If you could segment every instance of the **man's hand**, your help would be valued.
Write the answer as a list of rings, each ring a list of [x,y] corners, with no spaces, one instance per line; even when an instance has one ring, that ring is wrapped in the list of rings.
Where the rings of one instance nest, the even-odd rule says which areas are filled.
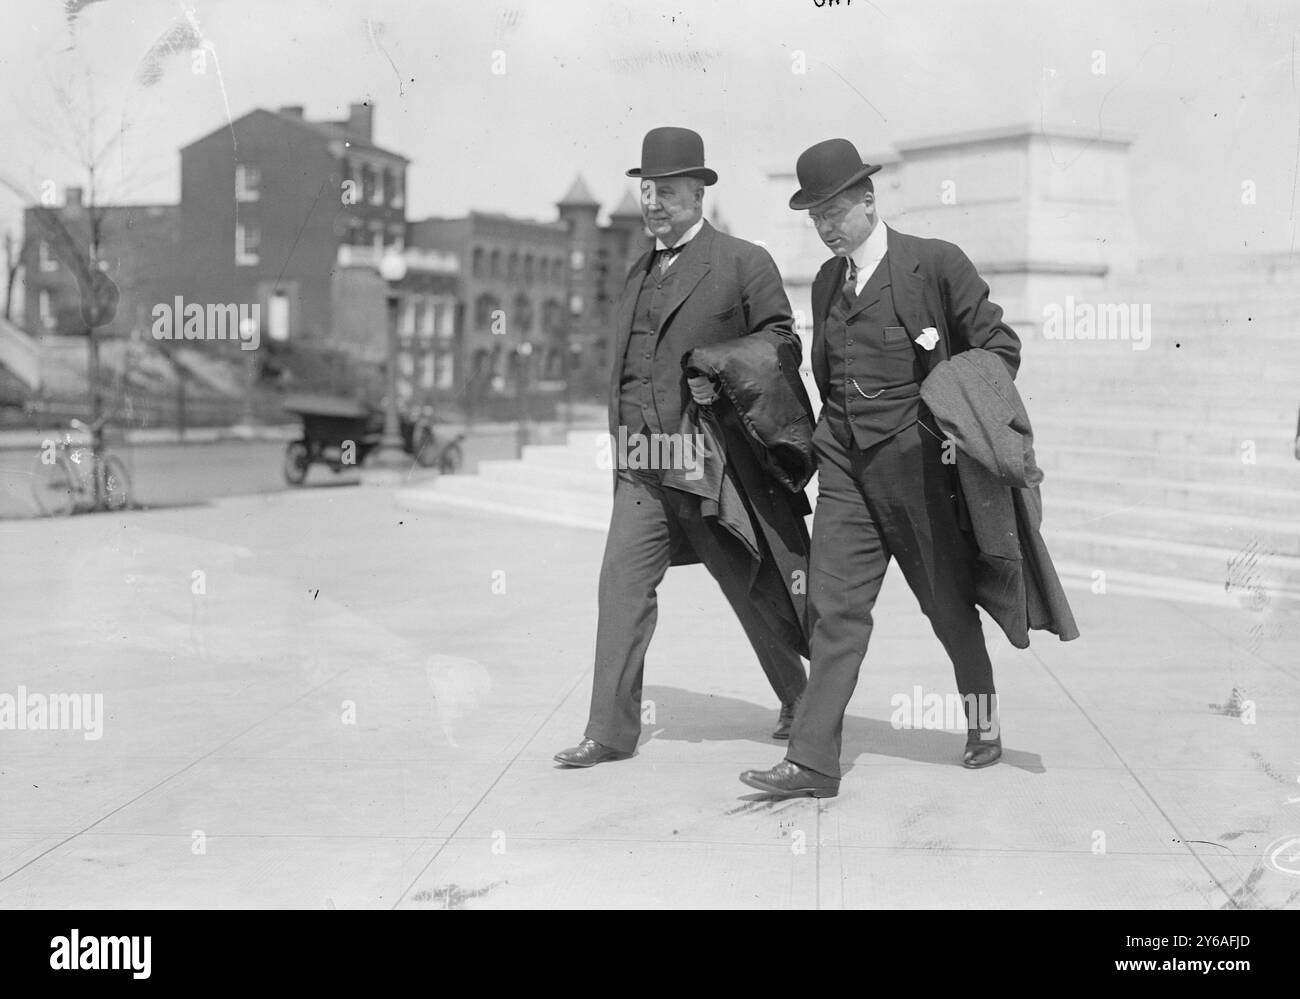
[[[702,405],[709,405],[718,398],[718,393],[713,381],[709,378],[704,376],[688,377],[688,386],[696,403]]]

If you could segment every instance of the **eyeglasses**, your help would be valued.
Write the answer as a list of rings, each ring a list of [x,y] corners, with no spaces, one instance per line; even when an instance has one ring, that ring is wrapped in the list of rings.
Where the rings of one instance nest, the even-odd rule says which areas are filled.
[[[837,207],[820,212],[809,211],[808,216],[816,225],[820,225],[822,222],[827,221],[837,223],[847,214],[848,208],[842,207]]]

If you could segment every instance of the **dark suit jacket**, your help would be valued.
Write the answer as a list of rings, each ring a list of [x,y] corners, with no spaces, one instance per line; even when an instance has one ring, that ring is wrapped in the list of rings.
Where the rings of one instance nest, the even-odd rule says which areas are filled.
[[[989,300],[989,288],[960,248],[943,240],[914,237],[889,228],[887,258],[893,303],[927,375],[942,360],[970,348],[983,348],[999,356],[1014,376],[1019,366],[1020,342],[1017,334],[1002,322],[1002,309]],[[815,279],[812,291],[814,330],[810,364],[823,401],[828,396],[828,374],[824,328],[833,297],[843,285],[848,262],[838,255],[825,262]],[[936,328],[941,340],[932,351],[917,346],[916,341],[926,327]]]
[[[652,364],[652,385],[664,432],[678,432],[691,397],[684,369],[691,353],[698,347],[718,345],[744,336],[758,336],[800,358],[803,346],[793,328],[793,315],[776,266],[766,249],[716,230],[707,221],[673,264],[677,271],[675,296],[662,314]],[[783,593],[754,594],[766,607],[795,604],[795,619],[802,624],[805,614],[803,586],[791,593],[788,571],[795,565],[806,571],[809,542],[804,518],[810,507],[802,488],[791,491],[762,471],[730,402],[717,406],[721,431],[727,435],[726,450],[733,463],[733,484],[753,514],[761,545],[776,571],[761,573],[749,560],[732,568],[754,584],[778,578],[784,581]],[[652,251],[643,255],[629,270],[618,309],[609,397],[610,436],[617,436],[620,381],[637,298],[644,275],[655,257]],[[686,541],[672,555],[672,565],[692,564],[700,560]],[[718,531],[727,532],[716,520],[709,522]]]
[[[662,314],[652,366],[652,388],[665,433],[674,431],[691,397],[681,361],[693,349],[756,333],[765,333],[788,342],[800,353],[803,347],[793,328],[793,315],[776,266],[767,251],[752,243],[721,233],[706,221],[672,266],[677,272],[674,298]],[[616,318],[616,337],[609,396],[609,425],[611,435],[617,435],[619,384],[641,283],[655,256],[650,250],[634,264],[627,275]]]

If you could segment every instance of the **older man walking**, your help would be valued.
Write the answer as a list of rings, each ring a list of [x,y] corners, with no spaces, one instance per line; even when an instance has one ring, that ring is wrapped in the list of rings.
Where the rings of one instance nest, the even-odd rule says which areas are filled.
[[[618,310],[609,410],[610,439],[632,445],[678,432],[688,405],[709,407],[726,435],[725,481],[743,501],[730,507],[754,528],[746,545],[697,493],[672,486],[671,469],[638,467],[641,463],[618,460],[613,511],[600,576],[594,675],[589,721],[581,743],[554,756],[567,767],[586,767],[632,755],[640,734],[644,661],[657,619],[656,589],[670,566],[701,561],[718,582],[782,706],[775,738],[787,738],[795,704],[805,687],[804,586],[789,583],[806,565],[808,538],[803,518],[810,510],[801,487],[794,493],[769,480],[738,424],[731,402],[708,376],[687,376],[692,351],[758,336],[800,357],[790,307],[774,262],[762,247],[717,231],[703,216],[703,190],[717,181],[716,173],[704,165],[703,139],[690,129],[666,127],[651,130],[644,139],[640,166],[627,172],[641,181],[641,213],[657,245],[630,269]],[[811,411],[801,384],[796,422]]]

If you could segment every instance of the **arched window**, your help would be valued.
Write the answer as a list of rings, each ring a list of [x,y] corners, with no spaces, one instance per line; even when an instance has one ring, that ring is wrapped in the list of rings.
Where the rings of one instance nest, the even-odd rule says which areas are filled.
[[[523,293],[516,295],[511,316],[515,330],[522,335],[527,335],[532,331],[534,319],[532,301]]]
[[[484,275],[484,251],[482,247],[475,247],[473,251],[472,261],[472,273],[475,278],[482,278]]]
[[[563,334],[565,327],[564,309],[562,303],[554,299],[548,299],[543,308],[543,325],[545,333],[549,336],[555,337]]]
[[[490,252],[490,276],[498,279],[501,275],[501,254],[500,250],[495,249]]]
[[[507,266],[507,278],[512,281],[519,280],[519,267],[520,261],[518,252],[512,252],[509,256]]]
[[[525,282],[530,283],[534,280],[534,259],[532,254],[525,254],[523,262],[524,270],[523,274]]]
[[[489,294],[482,294],[477,299],[475,305],[475,317],[474,326],[476,331],[485,332],[490,330],[493,320],[493,313],[499,309],[499,302],[495,297]]]

